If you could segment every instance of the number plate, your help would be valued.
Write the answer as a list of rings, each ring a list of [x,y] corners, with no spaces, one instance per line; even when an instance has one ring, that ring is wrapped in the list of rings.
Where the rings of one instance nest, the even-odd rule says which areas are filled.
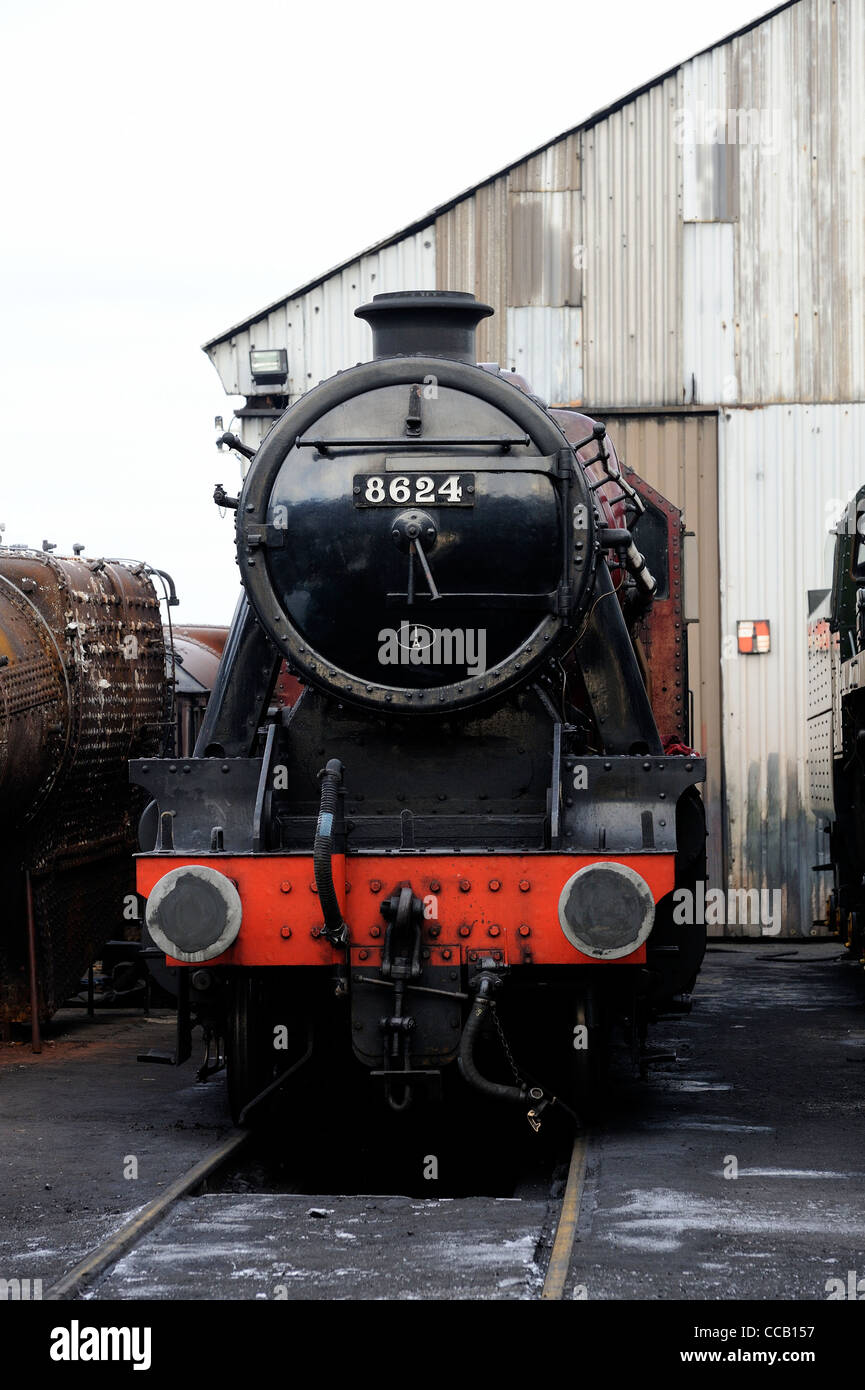
[[[448,506],[473,506],[475,498],[475,473],[391,474],[356,474],[353,479],[353,500],[356,507]]]

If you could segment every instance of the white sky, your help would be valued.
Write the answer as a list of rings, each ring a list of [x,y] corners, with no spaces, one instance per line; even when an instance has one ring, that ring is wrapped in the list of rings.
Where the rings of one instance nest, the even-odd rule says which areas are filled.
[[[0,217],[0,383],[3,423],[0,510],[7,543],[55,541],[61,554],[81,540],[89,553],[138,557],[173,573],[181,598],[179,621],[228,623],[238,591],[230,516],[222,521],[210,498],[216,480],[236,491],[237,462],[214,448],[213,416],[223,414],[227,427],[233,408],[200,344],[324,270],[361,250],[772,7],[760,0],[592,0],[479,3],[463,0],[298,4],[280,0],[144,0],[0,0],[2,175],[3,211]]]

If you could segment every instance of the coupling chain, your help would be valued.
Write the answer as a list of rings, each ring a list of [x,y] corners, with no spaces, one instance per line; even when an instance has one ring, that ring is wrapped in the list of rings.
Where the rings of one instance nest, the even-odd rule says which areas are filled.
[[[522,1088],[525,1084],[516,1065],[498,1016],[495,1000],[490,1000],[489,1007],[500,1042],[507,1061],[511,1069],[516,1084]]]

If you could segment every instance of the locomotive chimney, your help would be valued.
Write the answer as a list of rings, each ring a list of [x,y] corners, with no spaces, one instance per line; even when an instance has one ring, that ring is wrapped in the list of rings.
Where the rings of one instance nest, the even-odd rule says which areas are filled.
[[[367,321],[372,329],[375,359],[405,355],[442,356],[476,365],[476,328],[481,319],[493,314],[492,306],[479,302],[472,293],[449,291],[409,291],[376,294],[371,302],[356,309],[354,315]]]

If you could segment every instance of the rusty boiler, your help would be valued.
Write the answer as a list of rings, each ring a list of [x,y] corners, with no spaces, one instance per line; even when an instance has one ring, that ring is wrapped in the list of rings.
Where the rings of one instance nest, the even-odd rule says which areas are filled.
[[[31,1017],[30,997],[38,997],[38,1014],[48,1018],[78,986],[80,975],[123,921],[134,930],[133,851],[142,798],[128,783],[127,760],[159,751],[170,715],[165,669],[166,654],[157,596],[146,565],[64,557],[15,547],[0,549],[0,865],[4,903],[0,915],[0,1031]]]

